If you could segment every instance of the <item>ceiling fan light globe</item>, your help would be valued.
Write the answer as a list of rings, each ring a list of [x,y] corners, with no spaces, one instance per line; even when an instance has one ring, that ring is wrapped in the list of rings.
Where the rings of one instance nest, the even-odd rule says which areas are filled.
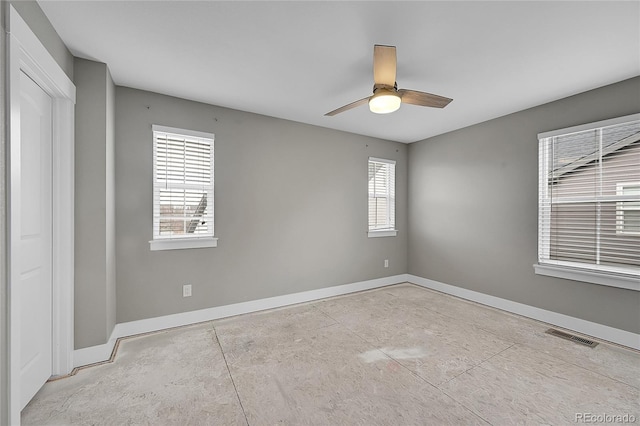
[[[401,103],[401,99],[399,95],[391,91],[387,90],[379,90],[369,99],[369,107],[371,112],[379,114],[384,114],[393,112],[399,109]]]

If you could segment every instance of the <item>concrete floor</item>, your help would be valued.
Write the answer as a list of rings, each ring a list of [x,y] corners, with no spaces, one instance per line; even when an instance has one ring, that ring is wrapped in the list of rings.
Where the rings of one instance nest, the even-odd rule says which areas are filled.
[[[640,423],[640,353],[603,343],[593,349],[546,334],[544,324],[408,284],[404,284],[325,300],[200,324],[122,340],[114,363],[79,370],[75,376],[47,383],[21,414],[24,425],[74,424],[233,425],[375,425],[572,424],[588,415],[632,416]]]

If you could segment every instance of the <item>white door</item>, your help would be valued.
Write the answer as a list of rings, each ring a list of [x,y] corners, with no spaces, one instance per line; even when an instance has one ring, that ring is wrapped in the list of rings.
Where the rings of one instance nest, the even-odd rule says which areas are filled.
[[[52,98],[25,74],[21,71],[20,80],[20,144],[21,164],[20,177],[21,183],[20,276],[21,298],[20,302],[21,344],[21,355],[20,396],[21,410],[52,375],[52,151]]]

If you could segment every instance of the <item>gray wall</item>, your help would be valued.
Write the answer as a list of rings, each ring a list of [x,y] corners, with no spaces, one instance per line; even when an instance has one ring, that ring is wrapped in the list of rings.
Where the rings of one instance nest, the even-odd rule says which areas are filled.
[[[640,333],[640,292],[536,275],[532,266],[537,260],[538,133],[640,112],[640,77],[639,77],[418,142],[409,146],[409,192],[408,216],[410,225],[408,270],[411,274],[633,332]]]
[[[310,290],[398,274],[406,272],[407,241],[406,198],[407,149],[405,145],[218,107],[117,86],[116,93],[116,245],[117,267],[117,323]],[[152,237],[152,123],[215,133],[215,232],[219,240],[217,248],[162,251],[150,251],[148,242]],[[367,161],[369,155],[397,160],[397,237],[367,239]],[[193,284],[193,297],[182,298],[182,284]],[[384,259],[390,259],[389,269],[383,267]],[[91,315],[79,320],[91,321]]]
[[[8,337],[8,327],[7,270],[6,265],[7,245],[6,224],[7,213],[6,192],[6,146],[7,116],[5,111],[7,63],[6,59],[6,45],[5,16],[7,12],[7,4],[3,0],[0,4],[0,57],[2,61],[0,68],[0,99],[4,100],[0,104],[0,425],[9,424],[8,411]]]
[[[10,3],[22,17],[47,50],[56,61],[71,80],[73,80],[74,57],[71,54],[64,43],[60,38],[48,19],[36,1],[26,0],[11,0]]]
[[[106,71],[106,121],[105,138],[106,142],[105,151],[105,242],[106,256],[105,260],[106,264],[105,284],[106,296],[106,327],[107,335],[109,336],[116,324],[116,257],[115,250],[116,248],[115,197],[115,87],[108,66],[105,65]]]
[[[74,69],[76,93],[75,141],[75,349],[106,343],[115,324],[115,259],[114,148],[114,86],[107,66],[102,63],[76,58]]]

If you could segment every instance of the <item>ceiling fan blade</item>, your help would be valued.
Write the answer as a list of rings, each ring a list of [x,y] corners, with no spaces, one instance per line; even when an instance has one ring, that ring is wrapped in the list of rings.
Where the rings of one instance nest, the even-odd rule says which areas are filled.
[[[367,97],[351,103],[341,107],[325,114],[325,116],[333,116],[335,115],[346,111],[357,107],[366,103],[369,101],[369,97]]]
[[[374,83],[377,85],[383,85],[391,87],[394,87],[396,80],[396,47],[394,46],[374,45]]]
[[[401,102],[421,106],[431,107],[438,108],[443,108],[447,106],[452,100],[452,99],[441,96],[419,91],[409,90],[405,89],[401,89],[397,91],[401,98]]]

